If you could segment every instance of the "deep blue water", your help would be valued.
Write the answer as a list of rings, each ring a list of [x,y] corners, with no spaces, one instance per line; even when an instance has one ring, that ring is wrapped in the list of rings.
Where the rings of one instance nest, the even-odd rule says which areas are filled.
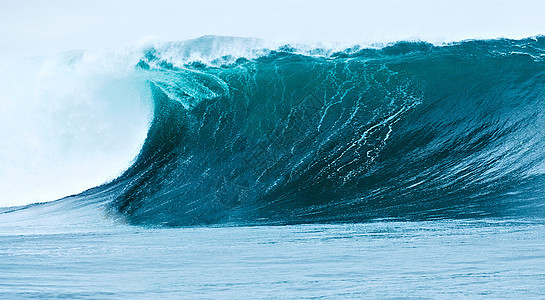
[[[84,193],[89,198],[103,198],[112,210],[132,224],[177,226],[211,224],[289,224],[323,222],[363,222],[378,218],[412,220],[496,217],[545,217],[543,198],[545,187],[545,38],[539,37],[515,41],[506,39],[462,42],[450,45],[436,46],[421,42],[401,42],[378,49],[355,47],[336,52],[327,49],[301,50],[288,45],[271,50],[248,50],[248,57],[225,55],[204,61],[193,58],[218,52],[218,47],[249,41],[222,37],[204,37],[190,42],[169,44],[147,49],[135,67],[135,73],[148,79],[154,108],[154,117],[141,152],[132,166],[114,181]]]

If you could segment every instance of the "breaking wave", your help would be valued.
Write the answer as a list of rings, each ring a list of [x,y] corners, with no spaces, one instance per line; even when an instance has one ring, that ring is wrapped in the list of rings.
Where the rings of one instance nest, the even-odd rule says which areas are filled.
[[[179,226],[184,225],[230,223],[238,224],[328,222],[358,222],[380,218],[413,219],[521,216],[543,216],[545,159],[545,37],[520,40],[478,40],[438,46],[422,42],[402,42],[375,48],[357,46],[342,50],[290,46],[270,47],[260,40],[208,36],[195,40],[147,47],[134,68],[134,75],[148,82],[153,104],[153,118],[145,142],[134,164],[117,179],[76,196],[82,202],[102,202],[108,209],[133,224]]]

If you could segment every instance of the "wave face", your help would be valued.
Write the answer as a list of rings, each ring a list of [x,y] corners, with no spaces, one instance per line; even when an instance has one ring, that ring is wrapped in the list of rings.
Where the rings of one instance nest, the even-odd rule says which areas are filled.
[[[470,41],[444,46],[419,43],[401,42],[378,49],[353,47],[339,52],[321,49],[303,50],[287,46],[267,50],[259,48],[257,40],[204,37],[193,41],[148,49],[135,68],[140,75],[148,79],[154,104],[154,118],[143,147],[134,165],[115,181],[85,192],[83,196],[108,198],[108,207],[134,224],[154,224],[171,226],[224,223],[246,224],[265,223],[358,222],[379,218],[416,219],[543,215],[545,139],[545,37],[517,41],[509,40]],[[249,47],[246,57],[234,50]]]

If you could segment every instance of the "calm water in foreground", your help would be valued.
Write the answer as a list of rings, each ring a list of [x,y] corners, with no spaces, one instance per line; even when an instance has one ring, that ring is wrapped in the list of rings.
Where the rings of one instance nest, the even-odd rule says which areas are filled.
[[[85,222],[68,224],[61,219],[44,223],[26,222],[24,213],[7,218],[5,213],[0,221],[0,299],[36,298],[131,299],[174,298],[441,298],[489,297],[494,298],[545,298],[545,222],[533,220],[504,221],[492,220],[467,221],[377,222],[364,224],[243,227],[209,227],[166,229],[152,229],[115,224],[103,220],[92,225]]]

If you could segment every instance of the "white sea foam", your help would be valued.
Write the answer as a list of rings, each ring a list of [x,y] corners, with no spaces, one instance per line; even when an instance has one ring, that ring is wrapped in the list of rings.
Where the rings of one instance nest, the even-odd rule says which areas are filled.
[[[134,74],[133,51],[116,52],[109,51],[97,52],[74,51],[57,56],[37,58],[2,64],[0,75],[0,206],[21,205],[34,202],[48,201],[85,190],[114,178],[128,166],[138,153],[146,134],[152,112],[147,82]]]

